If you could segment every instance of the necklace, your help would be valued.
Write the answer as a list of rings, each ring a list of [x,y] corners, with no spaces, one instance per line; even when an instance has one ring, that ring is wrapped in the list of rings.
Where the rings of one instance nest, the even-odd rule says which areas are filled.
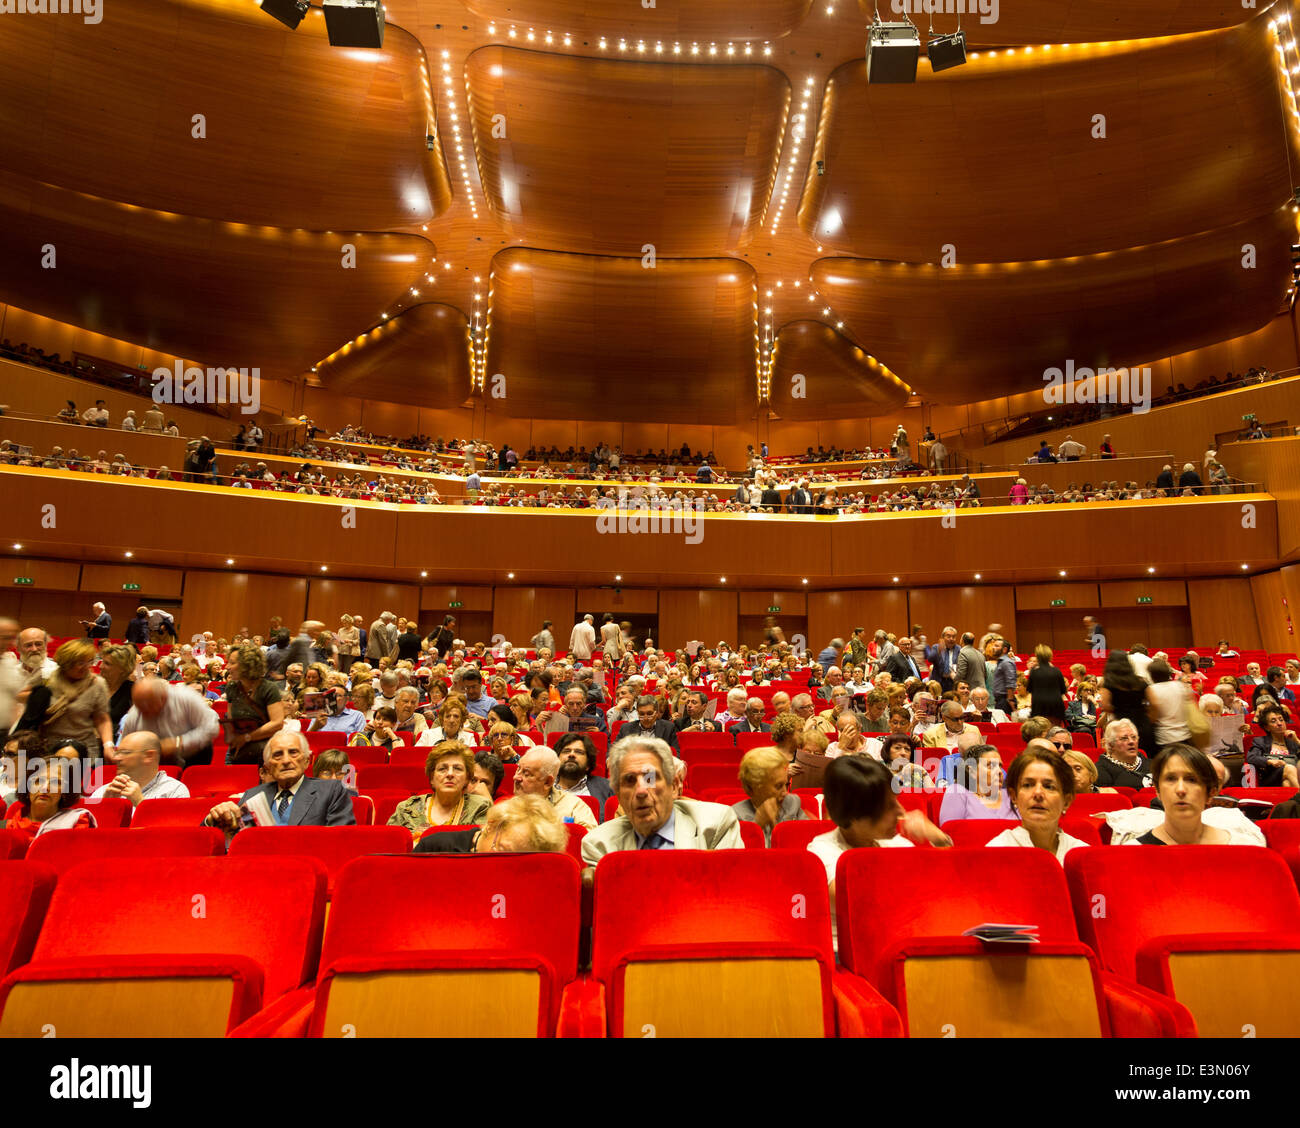
[[[463,795],[451,817],[446,823],[435,823],[433,816],[436,806],[436,794],[431,794],[426,802],[426,820],[429,826],[440,825],[459,825],[459,821],[465,805],[465,800]]]
[[[1103,754],[1106,759],[1112,762],[1129,772],[1136,773],[1139,767],[1141,759],[1140,753],[1133,763],[1128,763],[1107,752]]]

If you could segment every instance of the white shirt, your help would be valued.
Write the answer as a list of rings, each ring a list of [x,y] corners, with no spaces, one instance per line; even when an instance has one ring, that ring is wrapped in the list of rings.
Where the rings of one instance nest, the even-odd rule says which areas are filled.
[[[1068,440],[1060,444],[1058,451],[1059,457],[1071,457],[1082,456],[1086,451],[1086,447],[1082,444],[1073,440]]]
[[[596,642],[596,633],[594,627],[585,620],[575,625],[571,634],[569,649],[575,658],[585,660],[590,658]]]
[[[158,771],[153,778],[141,786],[142,800],[168,798],[189,798],[190,794],[185,784],[164,772]],[[93,792],[90,798],[95,799],[103,798],[107,794],[110,784],[104,784]]]
[[[1129,653],[1129,659],[1130,663],[1137,674],[1149,683],[1152,681],[1149,675],[1148,669],[1152,660],[1151,656],[1140,653]]]
[[[1134,843],[1139,838],[1165,822],[1165,812],[1147,806],[1125,810],[1106,812],[1105,819],[1112,829],[1111,846]],[[1202,813],[1201,820],[1206,825],[1227,831],[1230,836],[1229,844],[1246,844],[1267,847],[1262,830],[1238,808],[1207,807]]]
[[[444,737],[442,727],[428,728],[419,735],[415,742],[415,746],[433,746],[448,738]],[[476,742],[475,737],[469,730],[463,727],[455,739],[468,746],[474,746]]]
[[[1023,826],[1008,828],[989,841],[985,846],[994,847],[1034,847],[1029,832]],[[1063,864],[1065,856],[1070,850],[1080,847],[1086,847],[1088,844],[1058,829],[1058,844],[1056,852],[1056,859]]]
[[[841,829],[836,829],[818,836],[810,841],[807,848],[826,866],[828,884],[834,881],[839,857],[850,849]],[[913,843],[899,834],[890,839],[876,840],[876,845],[882,847],[913,847]],[[834,899],[830,905],[833,939],[833,944],[837,950],[838,934]]]

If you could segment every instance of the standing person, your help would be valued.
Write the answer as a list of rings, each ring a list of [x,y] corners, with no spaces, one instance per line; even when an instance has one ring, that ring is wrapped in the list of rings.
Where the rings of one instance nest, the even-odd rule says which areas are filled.
[[[600,635],[603,654],[607,661],[616,662],[622,656],[623,650],[621,632],[611,613],[604,613]]]
[[[347,670],[361,655],[360,632],[351,614],[345,614],[340,617],[342,625],[336,634],[339,664],[341,669]]]
[[[1029,671],[1027,679],[1031,700],[1031,715],[1044,717],[1063,727],[1065,719],[1065,697],[1068,691],[1065,679],[1060,670],[1052,664],[1053,651],[1048,645],[1039,643],[1035,649],[1036,667]]]
[[[1148,669],[1153,683],[1145,689],[1145,697],[1149,705],[1154,729],[1154,738],[1157,749],[1173,744],[1191,743],[1192,736],[1187,717],[1189,704],[1193,700],[1190,691],[1185,683],[1173,677],[1173,672],[1166,661],[1158,658],[1152,661]]]
[[[441,659],[447,658],[450,654],[454,645],[456,620],[454,615],[445,615],[442,625],[435,631],[430,634],[426,640],[428,647]]]
[[[376,663],[380,658],[394,658],[397,650],[397,631],[395,625],[395,617],[391,611],[385,611],[370,625],[366,657]]]
[[[1135,671],[1126,652],[1116,649],[1109,653],[1103,673],[1102,687],[1098,696],[1099,714],[1107,714],[1110,718],[1129,721],[1136,731],[1139,746],[1148,758],[1154,755],[1157,748],[1154,728],[1148,713],[1146,693],[1149,683]],[[1100,719],[1097,726],[1099,731],[1105,732]]]
[[[112,619],[105,606],[102,602],[97,602],[92,605],[92,614],[96,617],[91,621],[81,619],[81,625],[86,628],[86,639],[106,639],[110,637]]]
[[[60,646],[53,657],[57,669],[40,685],[33,689],[15,731],[36,731],[52,749],[75,739],[85,745],[91,760],[115,750],[110,710],[110,696],[105,681],[90,671],[97,652],[88,640],[69,640]]]
[[[551,628],[554,622],[548,619],[543,621],[542,628],[530,640],[530,646],[536,652],[544,648],[550,650],[553,655],[555,648],[555,641]]]
[[[572,631],[569,646],[570,656],[574,659],[580,661],[589,661],[596,644],[596,632],[594,626],[594,617],[590,614],[586,614],[581,621],[576,624]]]
[[[125,642],[140,648],[148,644],[150,640],[149,617],[149,610],[144,605],[137,608],[135,617],[129,621],[125,633]]]
[[[407,623],[406,631],[397,638],[397,659],[401,661],[406,660],[418,665],[421,648],[421,641],[415,621]]]
[[[1014,661],[1010,656],[1010,646],[1005,639],[994,639],[989,644],[993,651],[994,663],[991,694],[994,704],[1010,714],[1017,710],[1016,691],[1017,674]]]
[[[224,723],[227,733],[227,764],[262,764],[263,751],[269,739],[280,731],[284,722],[283,687],[266,677],[266,659],[260,647],[250,642],[238,647],[231,658],[225,692],[228,708]]]

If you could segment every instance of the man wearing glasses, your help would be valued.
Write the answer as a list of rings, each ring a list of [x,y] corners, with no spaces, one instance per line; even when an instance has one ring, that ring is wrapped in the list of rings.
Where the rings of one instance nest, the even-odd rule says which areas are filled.
[[[1063,754],[1071,750],[1073,746],[1073,737],[1069,730],[1059,726],[1054,726],[1047,734],[1046,739],[1050,741],[1059,753]]]

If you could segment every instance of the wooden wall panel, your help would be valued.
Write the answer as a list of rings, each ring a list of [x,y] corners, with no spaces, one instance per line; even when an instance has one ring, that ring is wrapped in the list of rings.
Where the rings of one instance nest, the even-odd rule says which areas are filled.
[[[808,598],[806,590],[765,591],[744,591],[739,593],[739,612],[742,616],[767,615],[769,606],[777,606],[781,608],[779,616],[806,616]]]
[[[1018,586],[1014,592],[1017,612],[1052,609],[1052,600],[1065,599],[1064,607],[1091,610],[1101,607],[1097,583],[1091,583],[1062,581],[1058,583]]]
[[[1272,652],[1296,652],[1300,642],[1300,637],[1296,634],[1300,605],[1300,567],[1290,566],[1280,570],[1251,577],[1251,588],[1263,648]]]
[[[1221,638],[1226,638],[1234,650],[1257,649],[1263,646],[1250,579],[1244,577],[1187,581],[1188,602],[1191,614],[1193,643],[1204,653],[1211,653]]]
[[[435,611],[444,613],[451,613],[468,611],[491,612],[493,604],[493,588],[486,586],[450,585],[434,584],[422,584],[420,588],[420,607],[422,611]],[[447,606],[452,602],[459,602],[463,605],[458,609]]]
[[[659,593],[657,589],[634,589],[606,587],[576,589],[576,603],[585,614],[589,611],[597,616],[610,611],[620,622],[632,616],[644,617],[658,617]]]
[[[567,650],[570,633],[577,620],[574,588],[561,587],[499,586],[495,588],[492,626],[494,634],[500,633],[516,645],[526,646],[529,639],[540,630],[543,621],[550,618],[553,622],[552,632],[556,638],[557,649]],[[600,618],[597,614],[595,626],[599,632]],[[588,613],[584,607],[581,613]]]
[[[1294,559],[1300,555],[1300,437],[1291,436],[1264,440],[1225,444],[1220,456],[1229,472],[1237,476],[1265,483],[1266,488],[1278,501],[1278,555],[1283,559]],[[1300,411],[1288,418],[1293,425],[1300,425]]]
[[[89,617],[91,600],[80,593],[54,590],[37,590],[16,588],[5,592],[4,613],[15,617],[22,627],[41,627],[52,637],[82,637],[85,633],[78,620]],[[114,615],[114,628],[120,630],[120,620]]]
[[[185,572],[183,610],[177,617],[178,634],[183,638],[208,630],[230,639],[237,633],[249,632],[267,637],[276,616],[293,632],[303,620],[306,607],[308,582],[305,578],[240,572],[187,571]],[[339,624],[336,618],[327,623],[332,629]]]
[[[848,640],[855,626],[865,627],[869,635],[879,628],[901,636],[910,629],[907,594],[903,587],[868,590],[815,591],[808,594],[807,647],[816,654],[826,647],[832,638],[839,637]]]
[[[307,617],[321,620],[331,629],[336,629],[343,613],[360,614],[367,629],[383,610],[391,611],[395,616],[419,619],[419,591],[415,585],[375,582],[345,579],[311,578],[307,602]],[[298,624],[285,623],[294,630]]]
[[[1124,608],[1136,606],[1185,606],[1188,601],[1185,581],[1154,578],[1142,580],[1104,581],[1100,585],[1101,606],[1105,608]],[[1139,597],[1151,597],[1150,605],[1138,603]]]
[[[128,599],[133,598],[139,603],[147,597],[180,598],[182,593],[183,572],[177,569],[163,568],[129,562],[118,565],[94,564],[84,564],[81,571],[80,590],[84,592],[126,594]],[[121,586],[126,583],[139,583],[140,591],[133,593],[123,593]]]
[[[734,591],[705,589],[695,591],[665,590],[660,593],[659,610],[659,637],[655,640],[657,646],[670,649],[677,648],[692,640],[698,640],[713,648],[722,639],[735,646],[738,633],[738,593]]]
[[[114,428],[97,428],[49,421],[5,417],[2,435],[16,444],[31,446],[34,453],[49,454],[58,445],[67,454],[75,450],[82,457],[92,457],[100,450],[105,451],[109,460],[119,452],[133,465],[155,469],[164,465],[179,474],[184,461],[187,440],[168,436],[121,431]],[[220,444],[238,428],[224,420],[211,418],[202,434],[214,436]],[[80,410],[93,406],[93,399],[76,401]],[[64,405],[62,401],[51,401],[50,413]],[[7,390],[0,386],[0,395]]]
[[[81,567],[78,563],[61,561],[34,559],[14,556],[0,567],[0,586],[12,585],[17,590],[40,590],[79,591]],[[33,582],[29,585],[13,585],[14,578],[30,578]]]
[[[945,626],[954,626],[960,634],[968,629],[979,638],[992,623],[1001,624],[1002,633],[1016,646],[1018,641],[1008,633],[1016,629],[1015,590],[1012,586],[994,585],[977,585],[965,587],[913,589],[908,595],[911,622],[922,626],[930,644],[935,644]]]

